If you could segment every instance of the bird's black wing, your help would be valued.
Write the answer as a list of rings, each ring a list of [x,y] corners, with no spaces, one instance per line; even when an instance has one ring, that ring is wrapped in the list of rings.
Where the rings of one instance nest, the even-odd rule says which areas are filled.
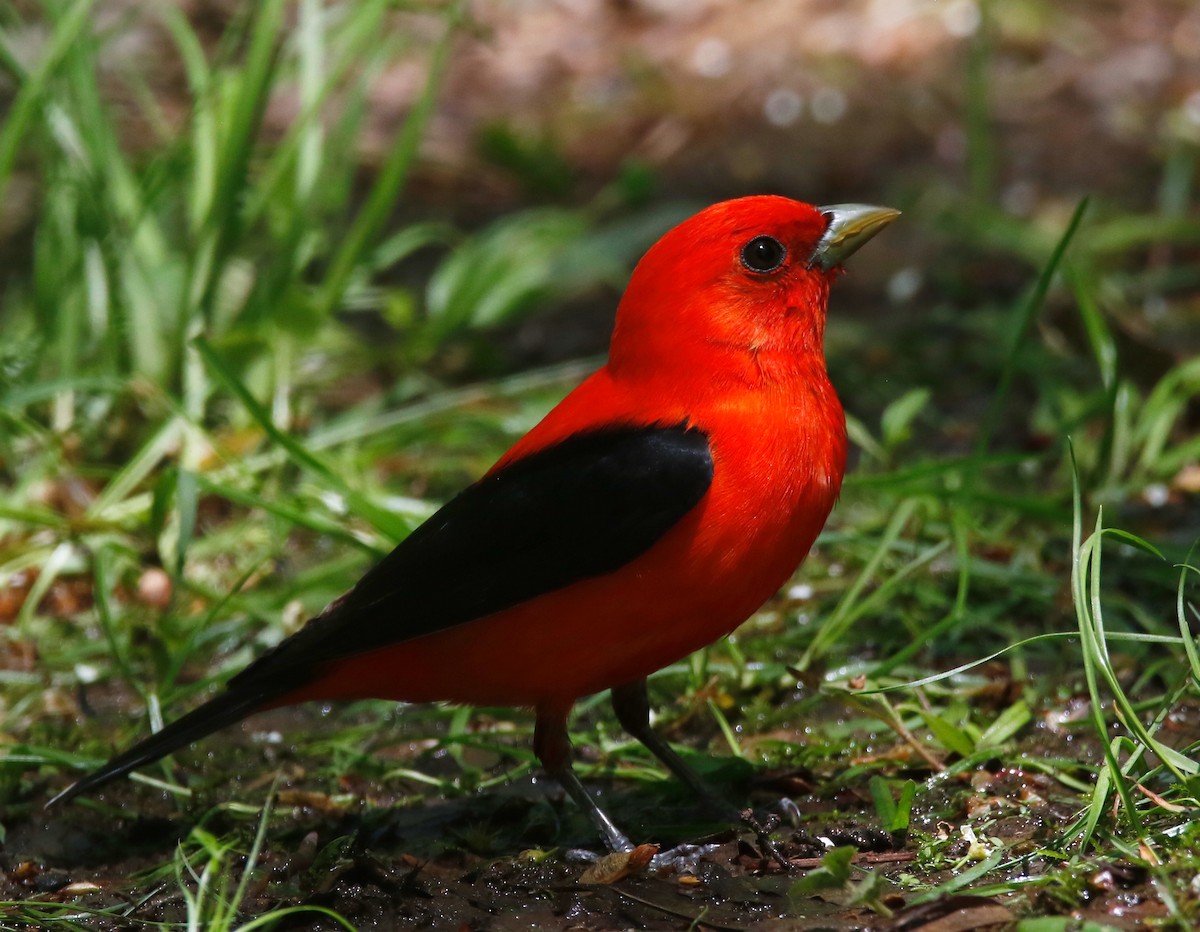
[[[500,611],[580,580],[612,572],[646,551],[700,501],[712,482],[713,464],[707,438],[700,430],[683,427],[616,426],[579,434],[511,463],[464,490],[421,525],[345,594],[294,636],[235,678],[230,685],[257,675],[257,668],[286,661],[288,667],[335,659],[431,633]]]
[[[464,490],[421,525],[347,592],[299,630],[230,680],[225,691],[60,794],[52,803],[82,793],[242,718],[309,681],[325,663],[425,635],[489,615],[575,582],[615,571],[646,551],[704,498],[713,478],[713,459],[705,433],[690,427],[617,425],[581,433],[508,464]]]

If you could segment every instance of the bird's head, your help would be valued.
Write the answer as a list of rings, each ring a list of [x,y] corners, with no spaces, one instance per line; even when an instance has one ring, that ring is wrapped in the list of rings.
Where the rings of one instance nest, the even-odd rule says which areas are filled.
[[[898,216],[898,210],[862,205],[814,206],[778,196],[752,196],[715,204],[668,231],[645,255],[634,271],[619,308],[610,356],[612,370],[674,369],[680,366],[700,366],[715,353],[752,360],[755,368],[792,367],[812,358],[821,360],[829,284],[840,274],[842,261]]]

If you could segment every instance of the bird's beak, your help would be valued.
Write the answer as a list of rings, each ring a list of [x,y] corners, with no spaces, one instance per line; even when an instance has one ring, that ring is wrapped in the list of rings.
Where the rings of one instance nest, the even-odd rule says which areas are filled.
[[[890,208],[858,204],[841,204],[818,208],[829,221],[828,227],[809,258],[809,267],[819,266],[826,271],[837,266],[900,215],[900,211]]]

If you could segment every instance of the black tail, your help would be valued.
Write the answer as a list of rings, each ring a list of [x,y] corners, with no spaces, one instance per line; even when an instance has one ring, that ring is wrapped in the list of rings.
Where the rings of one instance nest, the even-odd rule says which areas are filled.
[[[45,804],[47,808],[93,790],[144,765],[154,761],[211,733],[241,720],[263,706],[264,698],[260,691],[231,690],[221,694],[165,727],[160,731],[113,758],[95,771],[68,787]]]

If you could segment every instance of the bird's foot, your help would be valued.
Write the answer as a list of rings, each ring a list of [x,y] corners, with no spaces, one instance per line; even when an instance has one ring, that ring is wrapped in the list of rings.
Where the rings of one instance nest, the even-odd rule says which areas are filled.
[[[647,870],[678,874],[695,873],[701,859],[721,846],[719,842],[703,842],[699,843],[682,843],[664,851],[656,851],[649,859],[645,859],[645,850],[656,846],[648,845],[637,846],[625,851],[601,853],[579,848],[566,849],[562,854],[566,860],[601,868],[607,874],[622,876]]]
[[[789,797],[781,797],[771,808],[779,815],[793,828],[799,828],[803,818],[803,814],[793,799]]]
[[[720,843],[682,843],[670,849],[658,853],[651,859],[650,868],[657,871],[664,871],[678,874],[693,873],[697,870],[699,862],[702,858],[720,847]]]
[[[790,872],[793,868],[790,859],[783,854],[776,844],[770,833],[780,826],[781,820],[779,815],[771,813],[761,823],[756,817],[752,809],[745,809],[740,814],[740,821],[752,831],[760,848],[770,859],[774,860],[783,871]]]

